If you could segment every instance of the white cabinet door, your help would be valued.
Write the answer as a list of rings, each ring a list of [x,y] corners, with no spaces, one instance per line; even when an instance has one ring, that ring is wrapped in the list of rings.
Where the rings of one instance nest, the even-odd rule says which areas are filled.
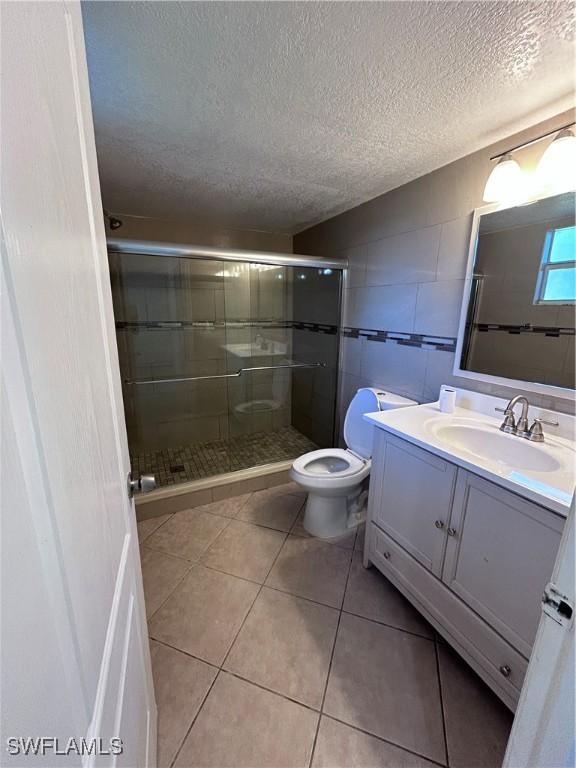
[[[80,5],[76,2],[17,2],[2,4],[2,184],[1,195],[2,225],[2,479],[1,554],[2,616],[1,631],[2,765],[55,767],[123,764],[139,768],[155,765],[155,710],[134,510],[126,489],[129,463],[91,113]],[[41,739],[40,753],[7,752],[6,738]],[[105,753],[117,748],[109,739],[123,740],[123,754],[95,756],[92,739]],[[92,754],[79,757],[83,738]]]
[[[539,619],[541,595],[551,575],[564,523],[562,518],[535,504],[463,470],[459,470],[451,523],[455,535],[449,536],[442,581],[527,658],[530,654]]]
[[[386,434],[386,439],[377,441],[375,460],[380,469],[381,479],[375,491],[370,513],[371,519],[423,565],[439,577],[441,572],[456,472],[455,466],[405,441]]]

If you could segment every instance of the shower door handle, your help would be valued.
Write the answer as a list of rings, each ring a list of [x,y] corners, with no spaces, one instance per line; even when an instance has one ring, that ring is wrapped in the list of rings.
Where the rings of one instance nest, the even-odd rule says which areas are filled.
[[[232,373],[206,375],[189,377],[162,379],[151,379],[133,380],[125,379],[123,384],[130,385],[153,385],[169,383],[177,383],[207,380],[238,378],[244,373],[284,369],[301,369],[324,368],[327,366],[327,362],[315,362],[311,363],[295,363],[247,367],[241,368]]]
[[[133,479],[131,471],[127,478],[127,485],[129,498],[132,498],[136,492],[147,493],[155,489],[156,485],[155,476],[152,474],[142,474],[137,479]]]

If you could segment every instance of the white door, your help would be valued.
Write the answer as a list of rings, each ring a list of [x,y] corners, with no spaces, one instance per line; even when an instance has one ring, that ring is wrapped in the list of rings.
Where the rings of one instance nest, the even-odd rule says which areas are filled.
[[[79,2],[3,2],[2,13],[2,190],[2,356],[1,681],[1,765],[63,766],[68,765],[155,766],[156,718],[133,503],[126,492],[129,463],[121,393],[81,19]]]
[[[540,622],[504,761],[505,768],[517,768],[524,766],[538,768],[572,768],[576,763],[576,713],[575,628],[574,619],[575,597],[575,559],[576,549],[575,526],[575,499],[565,526],[550,584],[546,590]]]

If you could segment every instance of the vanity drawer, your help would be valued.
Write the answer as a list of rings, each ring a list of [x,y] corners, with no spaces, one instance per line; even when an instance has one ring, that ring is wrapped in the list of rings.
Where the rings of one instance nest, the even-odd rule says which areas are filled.
[[[370,523],[367,539],[368,548],[367,557],[415,606],[450,643],[512,710],[516,708],[528,661],[443,584],[374,524]]]

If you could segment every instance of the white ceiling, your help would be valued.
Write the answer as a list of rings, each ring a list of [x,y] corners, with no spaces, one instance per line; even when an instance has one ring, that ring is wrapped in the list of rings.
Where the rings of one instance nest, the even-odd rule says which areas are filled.
[[[171,218],[202,217],[238,228],[295,233],[569,107],[574,91],[574,20],[571,2],[298,2],[112,2],[91,0],[83,8],[100,172],[105,206],[115,212]]]

